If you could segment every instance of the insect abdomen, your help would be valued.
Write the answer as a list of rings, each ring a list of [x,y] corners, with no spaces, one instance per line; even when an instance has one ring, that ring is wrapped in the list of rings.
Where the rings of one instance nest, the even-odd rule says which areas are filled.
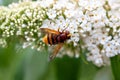
[[[48,34],[47,39],[48,40],[48,44],[51,44],[52,45],[64,42],[66,39],[66,35],[62,34],[57,35],[55,34]]]

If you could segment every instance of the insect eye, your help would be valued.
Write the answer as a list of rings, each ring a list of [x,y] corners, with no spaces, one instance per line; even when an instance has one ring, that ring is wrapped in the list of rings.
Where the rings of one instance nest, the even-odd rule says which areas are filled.
[[[68,31],[65,32],[67,36],[69,34],[71,33]]]

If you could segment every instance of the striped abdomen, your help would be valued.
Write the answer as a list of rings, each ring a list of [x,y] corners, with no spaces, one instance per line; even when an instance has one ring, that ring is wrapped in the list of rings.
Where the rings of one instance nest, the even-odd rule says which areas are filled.
[[[48,34],[43,38],[43,42],[45,42],[47,44],[54,45],[55,44],[62,43],[67,40],[67,35],[66,35],[63,33],[58,35],[56,34]]]

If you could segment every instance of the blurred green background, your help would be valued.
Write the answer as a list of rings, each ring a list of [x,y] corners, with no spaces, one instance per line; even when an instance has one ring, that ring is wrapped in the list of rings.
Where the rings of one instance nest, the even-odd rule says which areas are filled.
[[[38,51],[30,49],[31,48],[23,49],[22,50],[21,46],[15,46],[17,45],[13,43],[8,46],[10,47],[4,48],[0,47],[0,80],[113,80],[113,78],[112,74],[111,69],[109,66],[103,67],[97,67],[91,63],[86,63],[80,58],[71,58],[66,55],[62,58],[55,58],[53,61],[49,62],[48,60],[49,54],[47,50]],[[2,5],[6,6],[11,3],[14,2],[19,2],[16,0],[0,0],[0,4],[2,7]]]

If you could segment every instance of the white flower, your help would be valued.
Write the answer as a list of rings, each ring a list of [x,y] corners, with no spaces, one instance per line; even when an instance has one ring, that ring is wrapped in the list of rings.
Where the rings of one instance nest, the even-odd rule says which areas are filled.
[[[67,4],[69,3],[68,0],[59,0],[56,2],[57,3],[53,5],[53,9],[57,9],[58,10],[66,8]]]
[[[51,9],[49,9],[47,13],[47,14],[50,19],[54,19],[57,15],[55,10]]]
[[[117,41],[113,40],[111,41],[110,41],[105,44],[104,43],[104,48],[103,48],[105,51],[107,57],[112,57],[118,54],[120,50],[120,45]]]
[[[21,47],[26,48],[32,44],[28,42],[26,42],[22,44],[24,45]]]
[[[38,2],[38,6],[39,5],[44,8],[50,7],[54,2],[54,0],[40,0],[42,1]]]
[[[52,29],[58,31],[62,32],[64,30],[70,31],[71,37],[68,41],[67,40],[65,45],[62,49],[62,53],[67,54],[72,57],[74,56],[79,57],[79,46],[81,46],[83,50],[87,49],[89,52],[87,55],[87,59],[88,61],[92,61],[95,65],[99,66],[103,66],[104,65],[109,64],[109,58],[119,54],[120,52],[120,4],[118,0],[38,0],[40,1],[32,2],[32,1],[16,3],[12,4],[7,8],[0,8],[0,28],[0,32],[2,36],[0,38],[4,41],[0,41],[0,45],[1,45],[6,42],[4,40],[7,36],[8,38],[14,35],[21,35],[23,38],[23,48],[25,48],[32,45],[32,49],[36,48],[41,51],[42,46],[46,46],[45,45],[42,41],[42,36],[40,31],[40,27]],[[75,50],[74,52],[73,52],[67,49],[66,50],[66,45],[70,44],[74,45],[71,47],[76,49]],[[84,42],[80,45],[79,42]],[[61,56],[60,53],[59,56]]]
[[[0,46],[1,44],[3,48],[4,47],[8,44],[7,43],[5,39],[0,39]]]
[[[66,17],[70,18],[74,16],[75,15],[75,11],[73,10],[65,10],[64,15],[65,13]]]
[[[120,0],[110,0],[108,1],[110,6],[112,10],[119,9],[120,7],[119,2],[120,4]]]
[[[79,6],[85,9],[90,10],[90,11],[102,6],[104,3],[104,1],[102,0],[79,0]]]

